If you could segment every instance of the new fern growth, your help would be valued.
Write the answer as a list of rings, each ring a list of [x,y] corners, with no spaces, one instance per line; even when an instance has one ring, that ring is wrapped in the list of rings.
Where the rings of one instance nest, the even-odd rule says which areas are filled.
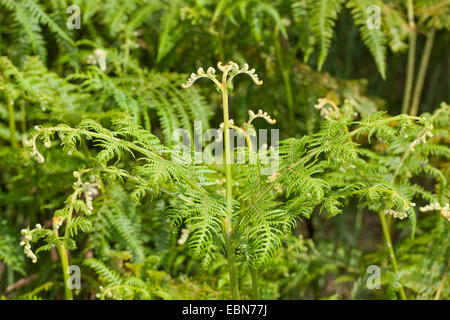
[[[238,127],[230,117],[228,98],[233,78],[239,74],[248,74],[257,85],[263,84],[254,71],[245,64],[241,69],[236,63],[231,62],[225,65],[217,64],[223,76],[218,79],[213,68],[192,73],[184,87],[191,87],[199,78],[207,78],[213,81],[222,94],[224,145],[224,167],[215,163],[180,162],[178,156],[179,149],[162,144],[159,138],[130,120],[115,120],[110,130],[92,120],[84,120],[75,129],[66,125],[36,127],[30,138],[24,139],[24,145],[31,149],[31,155],[45,165],[45,152],[40,149],[40,140],[47,147],[53,147],[52,139],[58,138],[67,153],[72,154],[85,143],[91,144],[96,152],[90,161],[91,167],[75,171],[74,191],[67,199],[65,208],[56,210],[51,230],[38,225],[33,229],[25,229],[23,244],[27,255],[35,262],[40,252],[56,247],[60,256],[65,283],[68,278],[69,251],[76,249],[75,238],[79,232],[89,232],[101,218],[122,241],[136,264],[142,264],[146,255],[128,217],[110,207],[109,201],[95,199],[100,192],[111,192],[117,204],[125,201],[124,191],[113,186],[119,181],[127,184],[131,197],[138,203],[148,194],[153,198],[167,197],[170,205],[164,212],[173,229],[183,229],[183,236],[193,257],[201,260],[206,268],[221,254],[227,258],[231,298],[240,298],[239,278],[251,274],[253,298],[258,298],[258,271],[264,270],[300,218],[309,218],[313,212],[324,213],[330,218],[342,212],[344,204],[354,198],[358,198],[361,204],[379,213],[390,252],[394,274],[400,269],[394,253],[384,214],[401,219],[408,217],[413,224],[414,234],[415,202],[421,198],[432,205],[422,207],[422,211],[439,210],[445,219],[448,215],[448,200],[444,190],[447,182],[443,172],[426,161],[429,154],[448,157],[448,147],[440,142],[448,130],[449,107],[445,103],[432,115],[418,116],[402,115],[388,117],[382,112],[371,114],[356,120],[355,106],[347,100],[341,108],[331,100],[320,100],[316,107],[326,119],[317,133],[299,138],[288,138],[273,148],[263,144],[257,152],[252,140],[255,133],[254,122],[263,120],[269,124],[277,123],[266,112],[249,110],[249,120]],[[155,294],[139,280],[124,280],[97,260],[87,260],[86,265],[96,269],[108,286],[100,290],[99,297],[134,297],[147,298]],[[440,180],[440,191],[435,195],[409,181],[420,170]],[[231,140],[234,132],[243,137],[246,144],[232,149]],[[269,157],[279,157],[277,170],[266,176],[262,169],[272,168]],[[366,147],[377,143],[387,145],[386,152],[379,154]],[[31,244],[42,239],[47,243],[34,251]],[[72,298],[72,292],[66,287],[66,298]],[[246,160],[233,164],[234,156]],[[124,167],[119,164],[126,161],[131,165]],[[258,153],[257,161],[250,161]],[[404,297],[403,287],[399,294]]]
[[[223,219],[223,229],[225,241],[225,249],[228,260],[232,297],[234,299],[239,299],[238,286],[238,278],[237,269],[235,265],[235,250],[232,237],[234,231],[233,224],[233,218],[232,165],[230,145],[230,125],[228,99],[228,91],[232,86],[232,82],[234,77],[239,74],[246,74],[251,77],[255,84],[260,85],[263,83],[255,72],[255,69],[249,69],[248,64],[244,64],[243,69],[233,62],[229,62],[226,66],[219,62],[217,66],[222,73],[222,77],[221,81],[217,80],[215,73],[215,68],[209,67],[206,74],[202,68],[198,69],[197,74],[192,73],[186,84],[182,84],[184,88],[188,88],[198,79],[204,77],[208,78],[213,81],[220,91],[222,95],[223,121],[225,160],[226,175],[225,179],[226,187],[226,215]]]
[[[140,0],[74,1],[81,10],[80,29],[71,29],[67,1],[29,0],[0,0],[0,217],[0,300],[49,298],[116,299],[205,299],[248,298],[277,299],[356,298],[449,299],[448,275],[450,257],[449,164],[450,111],[447,103],[437,104],[447,97],[445,41],[450,29],[449,0],[292,0],[144,1]],[[381,290],[366,290],[367,265],[382,265]],[[199,70],[187,78],[185,73],[200,61],[216,61],[216,57],[238,61]],[[69,289],[70,271],[73,265],[81,267],[81,289]],[[198,87],[204,77],[214,82],[215,90]],[[236,75],[247,74],[253,80],[235,85]],[[265,76],[263,90],[258,87],[262,82],[246,60]],[[367,96],[368,88],[380,88],[377,95]],[[248,102],[265,105],[250,109]],[[397,113],[403,95],[402,114]],[[182,131],[182,144],[175,138]],[[397,90],[405,82],[405,93]],[[202,150],[204,140],[212,143]],[[199,151],[198,137],[203,140]]]

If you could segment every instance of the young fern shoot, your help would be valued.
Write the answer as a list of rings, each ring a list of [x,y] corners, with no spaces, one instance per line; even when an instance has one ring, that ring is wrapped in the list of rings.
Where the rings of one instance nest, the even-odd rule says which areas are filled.
[[[220,91],[222,95],[223,118],[223,122],[225,157],[226,179],[226,191],[227,215],[223,220],[223,227],[225,235],[225,243],[229,269],[232,295],[232,299],[239,299],[238,284],[238,275],[236,266],[234,260],[235,250],[231,239],[233,231],[233,212],[232,205],[233,201],[232,188],[232,167],[230,143],[230,125],[228,99],[228,88],[232,87],[232,81],[235,76],[239,74],[246,74],[251,77],[255,84],[262,85],[263,81],[259,80],[258,76],[255,72],[255,69],[250,69],[247,63],[241,68],[235,63],[231,61],[227,64],[222,66],[222,62],[218,62],[217,67],[222,73],[222,77],[221,81],[217,80],[215,73],[217,71],[212,67],[208,67],[206,74],[201,66],[197,71],[197,74],[192,73],[186,83],[181,86],[187,90],[197,80],[204,77],[213,81]]]
[[[126,182],[130,192],[130,198],[138,201],[147,194],[168,202],[163,212],[172,228],[187,230],[183,239],[193,257],[207,266],[218,254],[226,256],[232,299],[247,297],[249,291],[243,286],[239,287],[239,277],[251,276],[253,298],[257,299],[259,294],[257,271],[264,269],[271,261],[299,218],[309,218],[313,212],[325,213],[328,219],[343,212],[344,203],[354,198],[371,211],[379,212],[381,221],[385,221],[385,214],[401,219],[408,217],[414,224],[416,198],[422,198],[432,205],[422,207],[421,211],[440,211],[442,216],[448,220],[448,201],[444,194],[438,197],[426,191],[411,180],[414,174],[423,172],[440,180],[444,191],[447,185],[444,175],[427,160],[429,155],[449,156],[449,149],[444,144],[448,132],[449,107],[445,103],[434,114],[421,117],[407,115],[387,116],[381,112],[363,116],[355,122],[355,107],[347,100],[341,108],[331,100],[321,99],[315,107],[325,119],[317,133],[297,138],[290,138],[270,147],[261,143],[256,158],[253,141],[255,133],[254,121],[264,121],[272,125],[276,123],[266,112],[249,110],[249,119],[239,127],[229,116],[228,93],[234,77],[240,73],[249,75],[258,86],[262,84],[254,70],[231,62],[226,65],[217,64],[223,78],[217,79],[214,68],[200,69],[182,87],[187,88],[200,78],[210,78],[222,93],[224,145],[225,170],[214,165],[179,161],[179,148],[166,146],[148,130],[135,123],[125,120],[114,120],[109,130],[93,120],[85,119],[75,129],[64,124],[37,127],[23,142],[37,162],[44,163],[48,153],[37,148],[41,140],[46,148],[52,147],[51,138],[58,137],[67,155],[77,151],[82,140],[89,141],[95,151],[89,161],[93,167],[74,171],[74,190],[67,200],[65,206],[54,213],[53,230],[40,226],[23,230],[25,254],[35,262],[40,251],[57,248],[61,261],[65,284],[68,278],[69,251],[76,249],[75,237],[80,230],[85,233],[93,223],[95,228],[100,227],[95,217],[105,215],[105,209],[92,202],[101,186],[100,204],[107,196],[114,198],[111,186],[117,181]],[[109,289],[99,292],[101,297],[108,297],[108,292],[114,290],[114,296],[121,297],[119,287],[141,297],[149,297],[150,290],[143,284],[113,276],[108,283]],[[146,260],[139,244],[128,236],[133,233],[132,228],[122,233],[124,239],[130,238],[128,248],[137,264]],[[370,151],[371,138],[386,145],[382,154]],[[100,273],[109,273],[95,259],[83,264]],[[33,253],[30,244],[43,239],[47,243]],[[402,266],[392,259],[393,273],[400,273]],[[233,149],[235,133],[243,144]],[[266,158],[276,158],[276,171]],[[66,299],[72,299],[72,292],[66,287]],[[123,224],[117,219],[114,228]],[[383,227],[386,238],[390,233]],[[222,143],[220,134],[216,141]],[[167,129],[167,136],[174,132]],[[239,160],[234,163],[235,154]]]

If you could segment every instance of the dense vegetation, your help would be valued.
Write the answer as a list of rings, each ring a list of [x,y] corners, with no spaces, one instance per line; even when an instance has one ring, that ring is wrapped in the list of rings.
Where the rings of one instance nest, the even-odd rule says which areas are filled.
[[[106,0],[0,0],[0,225],[0,298],[10,299],[449,299],[450,223],[450,155],[449,56],[450,4],[448,0]],[[198,150],[193,138],[185,144],[184,138],[209,131],[224,148],[223,154]],[[270,133],[267,144],[253,143],[260,128]],[[233,148],[235,136],[244,143]]]

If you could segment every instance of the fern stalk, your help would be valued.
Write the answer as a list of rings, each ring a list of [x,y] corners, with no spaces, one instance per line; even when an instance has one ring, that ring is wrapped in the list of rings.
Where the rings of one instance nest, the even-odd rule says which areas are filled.
[[[434,298],[434,300],[440,300],[440,298],[441,294],[446,282],[446,280],[448,273],[448,264],[445,270],[442,278],[439,284],[439,285],[438,289]]]
[[[9,125],[11,138],[10,136],[10,138],[11,144],[13,148],[17,148],[18,146],[16,136],[16,128],[14,114],[14,101],[10,98],[8,97],[7,101],[8,109]]]
[[[68,286],[69,274],[69,266],[67,249],[65,248],[65,244],[58,239],[56,243],[57,248],[61,261],[63,272],[64,286],[65,296],[66,300],[73,300],[73,295],[71,290]],[[74,204],[79,192],[78,188],[73,194],[71,200],[66,222],[66,228],[64,236],[66,238],[70,235],[68,233],[73,211]],[[54,232],[57,238],[58,238],[58,229],[54,226]]]
[[[67,249],[66,249],[64,244],[59,241],[58,240],[56,244],[58,252],[60,256],[63,272],[64,283],[65,299],[68,300],[73,300],[73,295],[71,290],[68,286],[67,283],[69,279],[69,269],[68,258]]]
[[[206,74],[203,68],[199,68],[196,73],[192,73],[185,84],[181,86],[186,89],[193,85],[195,81],[201,78],[208,78],[215,83],[222,95],[223,113],[223,125],[224,137],[225,159],[226,183],[226,215],[223,219],[223,227],[225,242],[225,248],[228,264],[230,279],[231,294],[233,299],[239,299],[238,278],[237,268],[234,257],[235,252],[232,240],[233,227],[232,222],[233,214],[232,203],[233,199],[232,188],[232,162],[230,144],[230,127],[228,97],[228,88],[232,86],[232,81],[235,76],[239,74],[246,74],[251,77],[255,84],[260,85],[263,83],[255,72],[255,69],[250,69],[247,63],[241,68],[235,63],[231,61],[227,64],[222,66],[222,62],[218,62],[217,66],[222,72],[222,78],[220,83],[216,78],[215,69],[211,67],[207,68]]]
[[[258,300],[260,299],[259,295],[258,278],[257,270],[254,268],[252,268],[251,271],[252,285],[252,289],[253,299]]]
[[[384,215],[380,210],[379,215],[382,226],[384,238],[385,238],[389,253],[390,258],[393,268],[394,272],[398,273],[398,266],[390,235],[387,223]],[[400,295],[402,300],[407,300],[407,298],[403,287],[404,286],[400,287]]]
[[[234,260],[234,250],[231,239],[232,229],[232,178],[231,155],[230,145],[229,126],[228,94],[226,79],[227,73],[224,71],[222,79],[222,93],[223,107],[224,129],[225,157],[226,165],[225,164],[226,172],[226,193],[227,211],[228,215],[224,220],[225,240],[230,278],[232,297],[234,299],[239,299],[237,271]]]
[[[278,25],[275,29],[274,34],[275,47],[276,51],[277,59],[281,72],[285,87],[286,98],[289,111],[290,126],[291,130],[294,128],[293,120],[294,122],[293,102],[292,89],[289,77],[289,69],[286,69],[281,52],[281,47],[279,39],[279,30]]]
[[[413,0],[408,0],[408,11],[410,32],[409,39],[409,46],[407,68],[407,72],[406,77],[407,77],[403,100],[402,109],[402,113],[407,113],[409,109],[414,76],[415,66],[415,57],[417,34],[415,29],[414,14],[414,9]]]
[[[73,206],[76,199],[77,198],[80,191],[80,189],[77,189],[73,194],[72,196],[68,214],[67,217],[66,224],[66,228],[65,232],[64,237],[68,237],[69,235],[69,227],[71,222],[73,211]]]
[[[419,71],[418,76],[414,90],[413,99],[411,109],[409,113],[414,116],[417,115],[419,107],[420,99],[427,70],[431,53],[434,41],[435,33],[436,30],[434,28],[427,34],[427,39],[422,57]]]

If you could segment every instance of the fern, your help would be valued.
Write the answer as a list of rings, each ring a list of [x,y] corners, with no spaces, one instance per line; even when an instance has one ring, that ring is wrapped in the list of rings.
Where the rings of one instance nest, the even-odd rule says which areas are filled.
[[[73,237],[77,235],[79,231],[81,231],[85,233],[89,231],[92,225],[90,221],[87,218],[83,217],[75,217],[71,222],[71,224],[67,227],[68,231],[68,235],[69,237]]]
[[[2,235],[0,242],[0,261],[4,262],[8,266],[24,275],[25,272],[23,255],[19,253],[20,249],[17,245],[17,240],[13,232],[8,228],[6,220],[0,219],[0,232]]]
[[[106,220],[106,230],[110,238],[122,244],[126,249],[132,253],[133,257],[133,261],[139,263],[143,261],[145,256],[139,228],[135,227],[136,221],[136,214],[133,212],[131,204],[124,190],[119,185],[111,185],[110,192],[113,198],[105,200],[99,212],[99,217],[97,223],[101,223],[103,226],[102,220]],[[101,228],[98,232],[102,232]]]
[[[105,282],[109,285],[118,285],[122,283],[122,279],[120,279],[120,277],[115,271],[110,269],[103,264],[102,262],[95,259],[88,259],[84,261],[84,264],[92,268],[97,272],[104,282]]]
[[[431,70],[430,89],[420,108],[431,111],[420,116],[394,113],[399,98],[391,80],[402,84],[401,59],[389,60],[392,75],[387,74],[387,46],[397,58],[407,46],[406,36],[436,31],[436,43],[445,38],[449,23],[446,1],[414,1],[414,18],[407,22],[406,6],[398,1],[346,1],[354,22],[342,11],[343,1],[318,1],[298,0],[144,1],[140,0],[76,1],[82,10],[82,30],[66,30],[68,1],[0,0],[0,42],[0,211],[0,283],[3,299],[65,298],[92,299],[235,299],[400,298],[447,299],[450,294],[445,284],[448,265],[449,177],[449,107],[444,103],[437,109],[433,105],[446,94],[442,73]],[[192,136],[204,138],[211,125],[219,128],[217,144],[232,145],[223,152],[200,153]],[[365,290],[367,265],[383,265],[382,290]],[[82,289],[70,290],[67,285],[69,265],[82,265]],[[381,87],[372,82],[372,66],[349,65],[353,60],[360,62],[372,55],[381,76],[388,78]],[[198,70],[180,87],[192,67],[219,57],[238,61]],[[381,29],[370,30],[367,25],[370,5],[381,7]],[[272,135],[271,148],[255,137],[259,129],[278,128],[282,141]],[[244,61],[253,61],[266,85],[261,91],[244,80],[233,87],[235,76],[245,74],[258,86],[264,82]],[[316,47],[319,71],[326,65],[330,74],[317,72],[298,60],[308,61]],[[199,88],[206,77],[215,84],[215,92]],[[269,112],[249,110],[248,103],[258,103]],[[332,42],[347,31],[346,44]],[[433,57],[442,56],[443,45],[435,46]],[[180,131],[191,140],[173,140]],[[442,58],[429,65],[441,70]],[[358,27],[363,44],[353,38]],[[342,79],[360,77],[360,72],[369,79]]]
[[[71,37],[44,11],[36,1],[32,0],[15,1],[1,0],[0,4],[14,13],[14,19],[16,23],[14,29],[19,40],[18,44],[19,44],[18,48],[20,53],[38,54],[43,61],[46,61],[47,53],[45,47],[45,43],[42,34],[42,29],[40,25],[46,25],[51,31],[57,35],[57,39],[67,44],[67,49],[74,49],[75,44]],[[29,43],[32,47],[27,47]]]
[[[371,53],[375,61],[382,78],[385,79],[386,77],[386,39],[381,30],[375,28],[369,29],[367,25],[367,21],[371,18],[367,12],[367,8],[374,3],[373,1],[369,2],[365,0],[350,0],[347,5],[350,8],[356,25],[358,25],[360,29],[361,38]]]
[[[157,63],[161,61],[175,46],[177,42],[181,40],[184,34],[183,28],[177,23],[180,13],[180,2],[177,0],[171,3],[169,10],[165,11],[161,18],[161,23],[162,31],[159,40],[158,50],[156,60]]]
[[[343,1],[322,0],[312,2],[309,8],[310,20],[311,28],[315,35],[319,40],[320,50],[318,64],[318,70],[320,71],[327,57],[334,31],[333,30],[334,25],[339,13]]]
[[[130,265],[128,266],[130,270],[124,275],[119,274],[114,270],[105,265],[104,263],[96,259],[89,259],[85,260],[84,264],[89,267],[95,270],[101,280],[102,286],[99,287],[99,290],[96,296],[100,299],[114,299],[118,300],[127,299],[127,300],[134,299],[145,300],[157,297],[168,297],[168,293],[162,287],[161,281],[158,276],[157,271],[153,270],[155,266],[153,265],[152,261],[155,257],[148,256],[144,263]],[[142,269],[142,275],[144,280],[138,277],[130,275],[130,271],[132,272],[137,269]]]

